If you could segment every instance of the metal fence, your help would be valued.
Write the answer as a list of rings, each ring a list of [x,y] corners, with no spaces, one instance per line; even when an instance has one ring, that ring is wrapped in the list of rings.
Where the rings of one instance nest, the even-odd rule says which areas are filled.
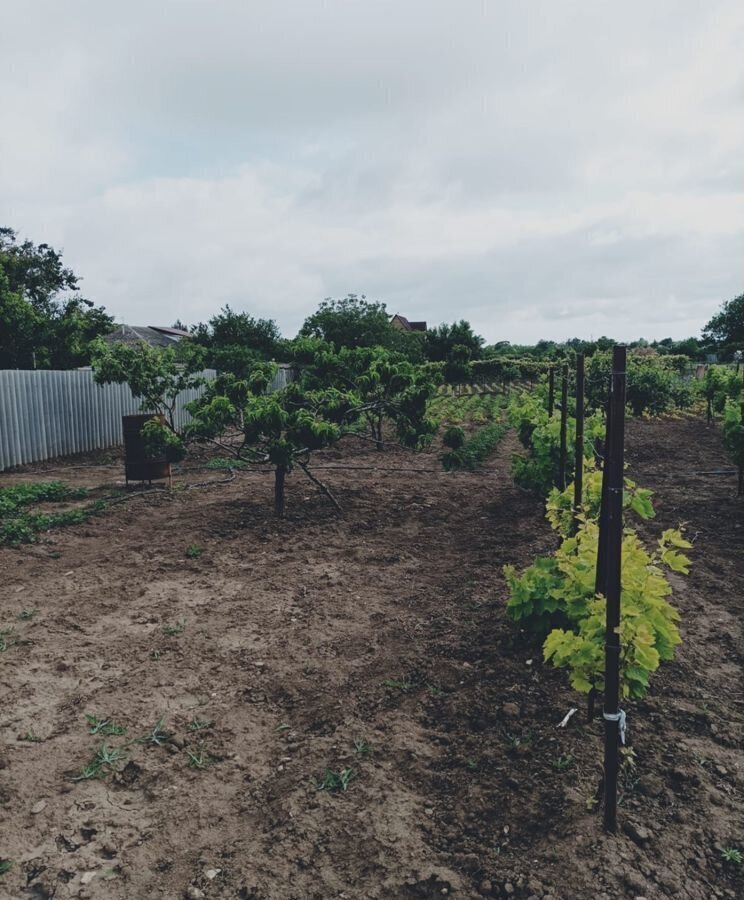
[[[118,446],[123,443],[122,416],[141,412],[141,400],[133,397],[127,384],[96,385],[92,370],[0,370],[0,471],[19,465],[67,455]],[[191,419],[184,406],[204,393],[204,387],[182,392],[178,397],[175,415],[176,428],[181,428]],[[281,365],[270,389],[277,390],[293,380],[292,367]],[[202,373],[207,380],[215,379],[216,370],[206,370]]]
[[[141,412],[141,399],[134,398],[127,384],[96,385],[92,370],[53,371],[49,370],[0,370],[0,471],[14,466],[71,454],[122,445],[122,416]],[[202,394],[204,387],[182,392],[177,399],[175,417],[176,427],[181,428],[190,418],[184,405]],[[217,373],[206,369],[203,376],[212,380]]]

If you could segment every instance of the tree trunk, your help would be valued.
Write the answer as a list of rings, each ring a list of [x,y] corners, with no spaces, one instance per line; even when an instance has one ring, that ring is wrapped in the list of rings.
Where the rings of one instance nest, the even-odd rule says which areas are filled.
[[[383,434],[383,416],[381,415],[378,417],[376,429],[377,449],[379,451],[384,451]]]
[[[286,469],[282,466],[277,466],[275,473],[275,515],[280,518],[284,518],[285,483]]]

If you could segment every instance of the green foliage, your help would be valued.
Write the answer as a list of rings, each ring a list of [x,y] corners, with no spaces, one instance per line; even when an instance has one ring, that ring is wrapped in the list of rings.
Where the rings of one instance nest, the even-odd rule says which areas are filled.
[[[268,395],[264,393],[272,378],[275,368],[272,364],[257,364],[244,380],[231,375],[220,376],[200,399],[188,405],[194,420],[187,426],[187,433],[196,439],[218,440],[229,429],[243,434],[242,443],[236,447],[224,446],[224,450],[232,450],[236,457],[250,463],[274,465],[276,473],[276,513],[283,516],[284,476],[297,465],[305,467],[313,451],[332,445],[341,437],[343,424],[353,405],[353,398],[334,388],[323,390],[307,390],[298,382]]]
[[[0,228],[0,368],[47,368],[66,369],[88,364],[90,357],[90,344],[93,339],[112,330],[114,320],[101,308],[80,296],[78,279],[71,270],[63,266],[61,254],[46,244],[35,245],[30,241],[18,242],[16,233],[10,228]]]
[[[474,470],[489,456],[493,453],[501,440],[507,429],[506,425],[501,423],[493,423],[479,428],[474,435],[462,444],[459,448],[451,450],[443,455],[442,462],[445,469],[449,471],[461,469]]]
[[[133,345],[106,342],[99,340],[94,342],[92,363],[96,382],[100,384],[115,383],[127,383],[135,397],[142,399],[142,411],[158,413],[165,416],[172,431],[175,431],[174,413],[178,394],[182,391],[200,386],[205,382],[200,374],[204,363],[204,351],[191,341],[185,340],[174,349],[153,347],[143,341]]]
[[[728,401],[724,409],[723,428],[723,440],[724,446],[732,460],[739,470],[739,493],[741,493],[743,485],[744,461],[744,411],[741,403]]]
[[[326,790],[331,792],[340,791],[346,792],[351,782],[356,778],[356,774],[352,768],[345,768],[338,771],[326,768],[323,777],[317,785],[318,790]]]
[[[320,305],[317,311],[306,319],[300,331],[300,336],[317,338],[334,345],[335,349],[366,347],[391,347],[395,339],[395,330],[392,326],[384,303],[367,301],[364,295],[360,297],[353,293],[342,299],[326,298]]]
[[[219,313],[211,318],[207,324],[200,323],[192,331],[194,341],[205,349],[205,364],[222,372],[230,373],[240,378],[245,377],[257,362],[274,359],[281,351],[282,345],[281,333],[275,321],[270,319],[257,319],[245,312],[237,313],[227,304]]]
[[[686,357],[660,356],[641,356],[630,353],[627,358],[626,398],[628,407],[634,415],[659,415],[676,408],[684,408],[694,401],[694,393],[689,386],[680,378],[689,361]],[[606,402],[611,366],[611,353],[595,353],[586,363],[586,396],[589,409],[602,409]]]
[[[465,442],[465,433],[462,427],[458,426],[450,426],[445,431],[442,439],[443,445],[452,450],[457,450],[461,448]]]
[[[702,392],[708,402],[710,412],[719,414],[723,413],[728,401],[737,401],[741,399],[744,385],[744,377],[729,366],[709,365],[706,369],[702,384]]]
[[[719,344],[744,343],[744,293],[734,299],[724,302],[719,312],[710,319],[703,331],[703,337]]]
[[[164,458],[169,462],[179,462],[186,456],[186,448],[184,442],[180,436],[174,432],[171,428],[155,416],[143,425],[141,431],[145,452],[149,458]]]
[[[564,537],[570,536],[573,530],[574,510],[573,511],[574,484],[570,483],[564,491],[554,487],[549,493],[546,504],[546,516],[553,528]],[[586,519],[596,521],[599,517],[602,483],[602,472],[595,468],[593,461],[587,461],[585,465],[582,509],[578,512]],[[623,503],[625,508],[631,510],[644,520],[656,517],[651,499],[654,493],[647,489],[641,488],[627,476],[625,480]]]
[[[517,485],[544,495],[555,485],[558,478],[560,463],[560,414],[548,416],[547,411],[538,397],[527,393],[513,399],[509,406],[508,417],[510,424],[516,428],[521,443],[531,451],[529,456],[515,455],[512,465],[512,473]],[[601,413],[597,412],[585,418],[584,429],[584,458],[593,466],[596,444],[604,435],[604,423]],[[570,414],[567,419],[567,440],[566,473],[567,481],[573,479],[575,431],[576,427],[575,419]]]
[[[605,600],[594,593],[599,529],[595,522],[584,521],[575,536],[564,540],[553,557],[539,559],[519,577],[512,566],[504,568],[510,593],[507,610],[514,621],[542,634],[556,624],[563,626],[551,629],[543,645],[544,657],[556,666],[569,668],[572,687],[582,692],[602,689],[604,673]],[[690,562],[681,551],[691,546],[677,529],[664,531],[655,553],[649,553],[632,531],[625,531],[622,547],[621,597],[621,687],[623,696],[633,698],[645,696],[651,674],[663,660],[670,660],[680,639],[676,623],[680,616],[666,599],[671,593],[671,587],[662,569],[688,574]]]
[[[0,545],[15,545],[35,542],[39,534],[50,529],[83,522],[87,520],[91,514],[101,509],[101,500],[82,507],[64,511],[60,513],[41,513],[29,511],[28,507],[40,503],[60,503],[87,497],[87,489],[69,489],[62,481],[20,484],[0,489]]]
[[[442,324],[425,332],[424,352],[427,359],[431,361],[448,362],[453,362],[458,358],[462,361],[476,360],[480,358],[484,342],[483,338],[475,334],[470,324],[464,320],[450,324]]]

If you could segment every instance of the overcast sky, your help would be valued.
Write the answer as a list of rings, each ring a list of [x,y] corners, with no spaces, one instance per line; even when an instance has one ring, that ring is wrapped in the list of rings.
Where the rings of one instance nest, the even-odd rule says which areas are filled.
[[[389,310],[434,324],[465,317],[491,342],[608,334],[622,339],[696,335],[721,302],[744,291],[744,3],[740,0],[515,0],[511,2],[456,0],[191,0],[107,2],[30,0],[3,4],[0,32],[0,223],[64,250],[66,262],[83,278],[84,293],[122,321],[140,325],[203,321],[225,304],[276,321],[291,336],[322,298],[356,292],[387,303]]]

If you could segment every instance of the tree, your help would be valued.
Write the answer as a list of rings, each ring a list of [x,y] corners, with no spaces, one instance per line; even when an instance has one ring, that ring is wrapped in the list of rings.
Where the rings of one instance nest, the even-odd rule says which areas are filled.
[[[483,346],[485,342],[483,338],[475,334],[470,324],[465,319],[451,325],[443,324],[426,332],[424,343],[424,352],[426,359],[437,362],[446,362],[451,358],[455,347],[463,347],[470,351],[469,359],[476,360],[481,358]],[[457,355],[461,355],[460,350]]]
[[[245,312],[237,313],[227,304],[219,313],[211,318],[206,324],[200,323],[191,329],[194,341],[206,349],[205,364],[222,372],[229,372],[239,377],[245,377],[257,361],[273,360],[280,351],[282,344],[281,334],[275,320],[255,318]]]
[[[98,384],[115,383],[127,383],[135,397],[142,399],[142,410],[164,415],[171,430],[176,433],[175,420],[176,399],[182,391],[200,386],[205,382],[201,372],[204,362],[204,351],[189,341],[182,342],[173,349],[154,347],[143,341],[133,345],[106,342],[99,338],[92,346],[92,362],[95,380]]]
[[[90,358],[90,345],[95,338],[112,330],[114,321],[104,310],[78,294],[80,281],[70,268],[64,267],[61,254],[46,244],[35,245],[30,241],[18,242],[16,233],[11,228],[0,228],[0,368],[71,368],[87,364]]]
[[[723,303],[719,312],[710,319],[703,331],[703,339],[714,342],[720,345],[744,343],[744,293],[735,298]]]
[[[209,440],[239,460],[254,464],[273,465],[275,474],[274,503],[276,517],[284,517],[286,476],[297,466],[339,507],[330,490],[309,472],[308,463],[313,452],[336,443],[342,433],[342,424],[350,406],[350,398],[335,389],[312,391],[295,382],[270,394],[266,393],[277,368],[272,363],[257,363],[247,378],[241,379],[229,373],[218,377],[202,398],[188,405],[193,418],[187,427],[188,434],[198,440]],[[239,445],[228,443],[222,438],[226,431],[235,432],[242,435]]]
[[[300,331],[300,336],[309,336],[319,338],[334,345],[336,349],[379,346],[388,347],[396,340],[396,330],[391,326],[385,303],[367,301],[364,295],[350,294],[342,299],[326,298],[320,305],[317,311],[306,319]]]
[[[301,337],[299,349],[309,360],[298,381],[271,393],[266,393],[277,368],[273,364],[257,363],[245,379],[229,374],[221,375],[208,389],[203,397],[188,406],[193,418],[187,429],[189,436],[214,443],[237,459],[254,464],[273,465],[275,475],[274,498],[275,514],[281,518],[284,514],[286,477],[297,467],[341,509],[327,486],[314,476],[309,467],[313,452],[336,444],[344,435],[357,434],[365,423],[381,429],[381,416],[394,419],[399,440],[407,446],[416,447],[433,433],[435,426],[426,416],[426,401],[433,390],[433,383],[407,361],[395,361],[381,348],[336,351],[328,345]],[[240,435],[238,442],[225,438],[225,434]]]
[[[330,386],[342,391],[350,391],[355,398],[357,419],[367,425],[370,434],[380,450],[384,449],[385,425],[387,421],[394,427],[399,443],[409,447],[417,447],[426,442],[436,429],[435,423],[426,416],[427,402],[435,390],[436,380],[431,371],[423,366],[412,363],[401,354],[387,350],[383,347],[342,349],[337,352],[333,347],[318,341],[315,353],[305,357],[303,377],[307,383],[320,387]],[[302,338],[298,341],[306,342],[314,339]],[[312,349],[305,344],[305,352]]]

